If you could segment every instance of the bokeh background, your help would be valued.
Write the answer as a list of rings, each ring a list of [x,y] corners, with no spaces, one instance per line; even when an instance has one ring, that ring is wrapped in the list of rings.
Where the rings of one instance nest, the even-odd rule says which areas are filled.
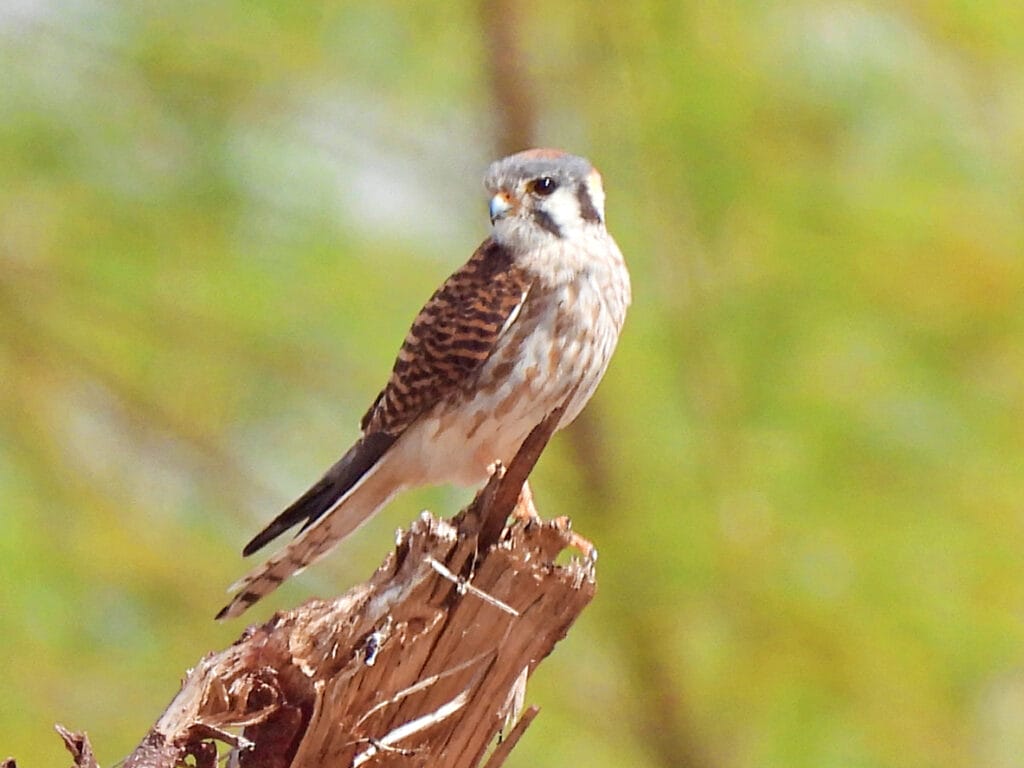
[[[609,224],[633,270],[634,306],[610,373],[583,420],[553,442],[533,481],[542,514],[568,514],[601,551],[598,598],[533,680],[527,698],[544,709],[510,760],[512,766],[1022,766],[1024,753],[1024,4],[1001,2],[505,2],[135,2],[2,0],[0,25],[0,750],[25,768],[68,764],[51,724],[89,731],[103,766],[128,754],[176,691],[181,676],[204,652],[227,645],[245,626],[210,621],[245,565],[237,552],[253,531],[316,477],[350,443],[416,309],[488,232],[482,174],[493,157],[532,144],[564,147],[591,158],[606,176]],[[314,594],[333,595],[368,575],[419,508],[452,513],[468,493],[444,488],[402,496],[341,550],[246,616],[252,622]]]

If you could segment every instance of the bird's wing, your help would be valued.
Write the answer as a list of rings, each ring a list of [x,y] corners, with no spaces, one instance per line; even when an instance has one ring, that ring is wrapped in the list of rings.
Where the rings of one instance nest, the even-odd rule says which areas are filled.
[[[514,321],[530,289],[530,280],[523,270],[514,265],[509,251],[489,238],[479,247],[470,260],[440,287],[422,309],[409,331],[396,359],[390,379],[362,420],[361,425],[365,434],[383,433],[399,435],[423,413],[456,391],[470,388],[483,364],[492,353],[498,340]]]
[[[274,557],[239,581],[230,591],[239,591],[218,615],[218,619],[235,617],[296,572],[323,556],[385,503],[403,484],[404,468],[386,460],[389,449],[420,416],[459,390],[472,387],[483,363],[488,359],[502,335],[512,326],[530,289],[529,277],[513,263],[510,252],[489,239],[480,246],[468,262],[443,284],[421,310],[401,347],[389,381],[362,420],[363,436],[317,483],[278,516],[245,547],[244,554],[251,554],[294,525],[304,523],[299,535]]]
[[[277,516],[244,546],[243,555],[248,556],[258,551],[287,530],[304,521],[303,530],[333,508],[377,462],[398,437],[382,431],[363,435],[317,482]]]
[[[508,250],[489,239],[480,246],[466,264],[453,274],[433,295],[417,316],[398,354],[389,380],[361,421],[363,435],[323,477],[277,517],[245,546],[243,554],[248,556],[300,522],[304,530],[344,501],[346,494],[371,470],[403,432],[422,414],[459,389],[471,387],[476,374],[492,352],[499,338],[515,319],[530,287],[527,275],[514,264]]]

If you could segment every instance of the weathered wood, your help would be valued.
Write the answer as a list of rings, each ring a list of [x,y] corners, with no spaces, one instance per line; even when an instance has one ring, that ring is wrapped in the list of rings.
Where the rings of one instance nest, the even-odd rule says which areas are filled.
[[[219,743],[239,768],[319,768],[323,766],[435,766],[469,768],[499,768],[537,712],[533,707],[518,721],[526,679],[565,634],[595,592],[592,558],[556,565],[555,557],[575,540],[565,520],[506,524],[521,488],[561,414],[557,411],[529,437],[507,472],[499,466],[471,504],[448,522],[424,513],[400,536],[395,549],[371,578],[335,600],[313,600],[247,629],[233,646],[205,657],[187,676],[181,690],[124,765],[128,768],[171,768],[190,755],[200,768],[215,768]],[[87,738],[61,732],[80,768],[96,767]],[[509,725],[508,739],[496,747],[497,735]]]

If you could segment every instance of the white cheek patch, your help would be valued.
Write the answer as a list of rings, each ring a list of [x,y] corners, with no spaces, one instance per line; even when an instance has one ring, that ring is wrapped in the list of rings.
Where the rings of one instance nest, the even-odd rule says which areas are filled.
[[[603,222],[605,218],[605,195],[601,175],[594,169],[588,176],[585,182],[592,203],[598,212]]]
[[[562,186],[547,198],[543,200],[540,206],[544,213],[548,216],[563,235],[580,228],[581,220],[578,201],[571,187]]]

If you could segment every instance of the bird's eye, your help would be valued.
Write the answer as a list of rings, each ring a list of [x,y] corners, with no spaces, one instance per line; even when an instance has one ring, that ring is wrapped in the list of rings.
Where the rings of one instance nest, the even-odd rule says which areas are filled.
[[[529,191],[539,196],[545,197],[550,195],[557,189],[558,185],[556,181],[550,177],[541,177],[531,181],[528,186]]]

